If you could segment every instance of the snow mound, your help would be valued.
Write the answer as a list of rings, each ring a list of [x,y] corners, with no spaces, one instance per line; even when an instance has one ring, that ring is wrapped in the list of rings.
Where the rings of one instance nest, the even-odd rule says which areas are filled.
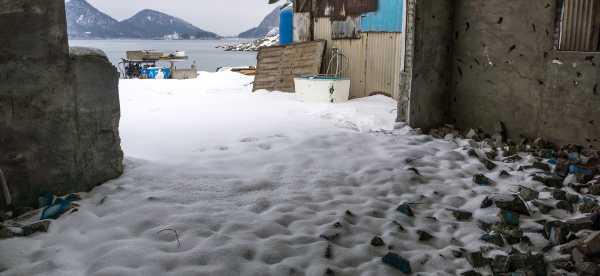
[[[252,78],[231,72],[209,73],[202,72],[196,80],[122,80],[120,84],[122,111],[121,135],[127,158],[125,175],[98,187],[84,197],[78,212],[64,216],[52,224],[49,233],[0,241],[0,272],[4,275],[323,275],[329,268],[337,275],[403,275],[380,261],[390,250],[409,260],[413,271],[423,275],[456,275],[470,267],[465,259],[452,256],[459,248],[478,249],[482,244],[479,238],[483,232],[474,221],[456,222],[449,207],[474,212],[474,218],[495,218],[497,208],[480,210],[479,206],[485,195],[513,189],[514,185],[531,182],[525,172],[516,172],[510,180],[495,177],[500,170],[510,170],[503,165],[490,172],[476,159],[468,158],[464,140],[441,140],[417,134],[409,128],[393,129],[396,102],[383,96],[368,97],[343,104],[318,104],[301,102],[293,93],[251,91]],[[500,184],[494,187],[473,186],[471,175],[484,172]],[[395,209],[404,202],[412,203],[416,217],[408,217]],[[432,234],[432,240],[419,241],[419,230]],[[386,246],[372,246],[370,242],[376,236],[381,237]]]

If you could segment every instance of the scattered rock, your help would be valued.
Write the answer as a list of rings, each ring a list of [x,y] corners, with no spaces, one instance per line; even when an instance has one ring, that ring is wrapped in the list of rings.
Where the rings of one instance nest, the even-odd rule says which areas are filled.
[[[578,203],[580,199],[579,195],[570,193],[567,193],[566,196],[566,200],[571,203],[574,204]]]
[[[540,211],[543,214],[547,214],[551,212],[551,211],[555,209],[554,206],[553,206],[542,201],[536,200],[534,202],[533,200],[533,205],[537,207]]]
[[[503,179],[509,178],[513,176],[508,172],[504,170],[503,170],[499,173],[499,177]]]
[[[409,261],[394,253],[390,252],[382,258],[383,263],[397,269],[402,272],[406,274],[411,274],[412,272],[411,266]]]
[[[484,209],[487,208],[491,207],[494,203],[494,201],[488,197],[485,197],[480,206],[480,208]]]
[[[578,247],[580,251],[586,255],[590,256],[593,255],[600,254],[600,232],[596,232],[584,239],[579,247]]]
[[[481,276],[483,275],[473,270],[469,270],[469,271],[464,272],[459,275],[463,276]]]
[[[498,166],[495,163],[490,160],[486,158],[480,158],[479,161],[487,168],[485,169],[492,170],[494,169]]]
[[[563,178],[558,176],[550,175],[537,175],[533,177],[533,180],[536,181],[543,183],[545,186],[555,188],[562,188],[563,186]]]
[[[546,163],[540,162],[534,162],[531,166],[532,168],[544,171],[546,172],[550,172],[551,171],[551,167]]]
[[[572,204],[569,202],[565,200],[561,200],[556,203],[556,208],[568,211],[568,212],[572,213],[574,212],[574,208]]]
[[[371,245],[375,247],[378,247],[385,246],[385,243],[381,237],[377,236],[375,236],[371,241]]]
[[[23,235],[25,236],[29,236],[35,233],[42,232],[47,232],[49,229],[51,222],[50,220],[42,220],[29,225],[23,227]]]
[[[554,189],[551,194],[552,194],[552,197],[557,200],[567,200],[567,193],[565,191],[558,189]]]
[[[530,216],[530,213],[527,206],[523,200],[519,196],[515,195],[502,195],[500,196],[495,196],[493,199],[496,206],[501,209],[518,213],[523,215]]]
[[[504,241],[501,235],[493,233],[488,233],[490,234],[485,234],[480,237],[480,240],[502,247],[505,245]]]
[[[397,208],[397,212],[398,211],[410,217],[414,217],[414,213],[412,209],[408,203],[403,203]]]
[[[503,224],[505,224],[515,226],[519,226],[520,222],[520,215],[517,213],[511,211],[505,210],[501,210],[498,215],[498,216]]]
[[[600,196],[600,184],[594,184],[589,187],[588,193],[595,196]]]
[[[485,258],[480,250],[476,252],[470,252],[466,254],[466,258],[468,262],[472,265],[473,268],[480,268],[486,266],[490,263],[489,259]]]
[[[423,230],[417,230],[416,233],[418,234],[419,238],[418,240],[421,241],[428,241],[435,237],[432,236],[432,235],[427,232]]]
[[[452,213],[455,218],[460,221],[466,221],[471,219],[473,215],[471,212],[459,210],[451,210]]]
[[[15,234],[7,227],[1,224],[0,225],[0,240],[5,239],[11,238],[15,236]]]
[[[473,176],[473,182],[481,186],[490,186],[495,185],[495,182],[489,178],[482,174],[478,174]]]
[[[514,163],[522,160],[522,157],[521,157],[517,154],[510,156],[503,159],[502,160],[503,162],[508,163]]]
[[[530,201],[533,200],[538,199],[539,195],[539,192],[529,188],[522,186],[520,186],[519,189],[519,194],[522,199],[526,201]]]
[[[324,257],[328,259],[332,259],[332,249],[331,244],[328,244],[325,251]]]
[[[544,229],[544,235],[552,244],[556,245],[560,245],[568,242],[567,238],[569,233],[568,225],[560,221],[552,221],[545,224]]]

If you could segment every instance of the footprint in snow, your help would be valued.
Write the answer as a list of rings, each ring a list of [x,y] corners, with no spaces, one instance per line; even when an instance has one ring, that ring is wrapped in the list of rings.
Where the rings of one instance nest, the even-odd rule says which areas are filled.
[[[244,138],[240,140],[240,142],[245,143],[255,142],[259,140],[258,138],[254,137],[246,137],[248,138]]]
[[[273,147],[269,144],[261,144],[257,146],[260,147],[258,148],[265,150],[269,150]]]

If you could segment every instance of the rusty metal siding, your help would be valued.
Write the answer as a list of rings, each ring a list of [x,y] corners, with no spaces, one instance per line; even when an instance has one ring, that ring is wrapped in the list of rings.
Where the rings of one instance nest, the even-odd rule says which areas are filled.
[[[332,39],[360,39],[360,17],[348,17],[343,21],[332,21],[331,23],[332,35],[331,33]]]
[[[319,17],[330,17],[335,20],[344,20],[348,16],[359,16],[367,12],[377,11],[378,7],[378,0],[319,0],[315,5],[313,12]]]
[[[560,43],[560,50],[577,51],[599,51],[600,15],[600,0],[564,0],[563,14]]]

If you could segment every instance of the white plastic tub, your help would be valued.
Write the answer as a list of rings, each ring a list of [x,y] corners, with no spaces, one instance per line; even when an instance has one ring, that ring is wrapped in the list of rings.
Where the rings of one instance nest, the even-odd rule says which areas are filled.
[[[306,102],[338,103],[349,101],[350,91],[350,79],[321,76],[309,76],[307,77],[302,77],[294,78],[295,88],[296,93]]]

